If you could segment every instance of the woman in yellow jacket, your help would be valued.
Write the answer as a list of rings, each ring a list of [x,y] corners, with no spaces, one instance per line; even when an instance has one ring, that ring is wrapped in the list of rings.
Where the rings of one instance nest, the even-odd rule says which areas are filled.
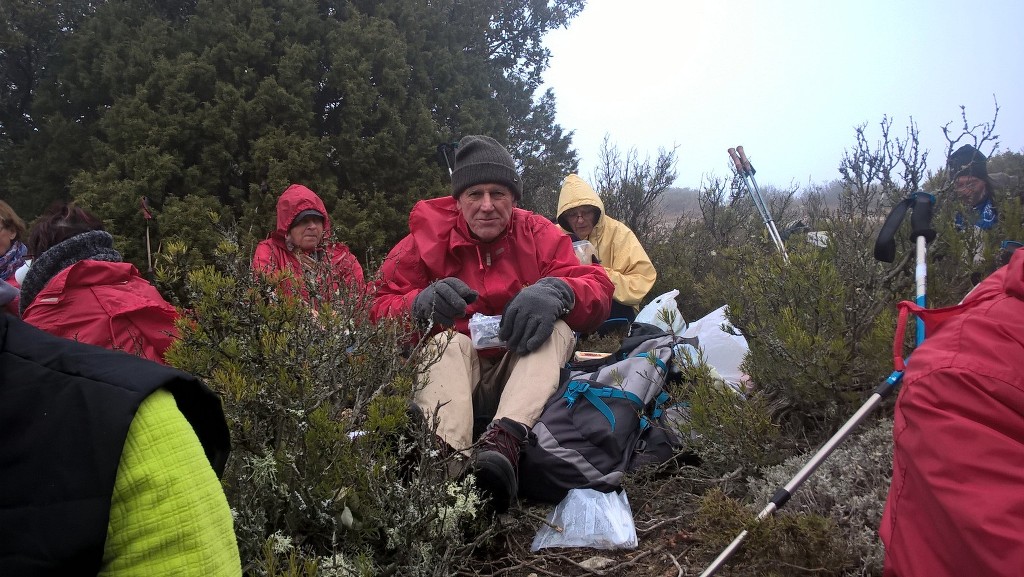
[[[588,240],[594,247],[597,259],[615,285],[610,320],[621,319],[629,323],[635,318],[641,302],[655,283],[657,273],[650,259],[634,233],[629,227],[605,214],[603,202],[593,188],[575,174],[570,174],[564,179],[558,202],[557,221],[565,231],[580,240]]]

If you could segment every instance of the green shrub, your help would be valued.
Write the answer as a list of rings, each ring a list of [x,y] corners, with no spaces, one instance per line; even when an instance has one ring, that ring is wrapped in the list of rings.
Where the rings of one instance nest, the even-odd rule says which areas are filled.
[[[885,419],[867,425],[860,433],[849,436],[816,470],[793,495],[784,511],[820,515],[834,521],[842,540],[849,550],[852,561],[857,564],[848,575],[881,575],[884,550],[877,533],[888,492],[892,471],[892,420]],[[810,452],[787,459],[784,463],[764,470],[761,478],[749,479],[750,496],[754,503],[767,504],[776,490],[786,485],[817,452]]]
[[[700,469],[706,476],[713,477],[742,478],[740,471],[753,472],[763,465],[778,462],[779,429],[772,421],[773,410],[764,395],[758,393],[742,396],[725,384],[701,357],[692,363],[676,361],[682,376],[678,382],[670,381],[669,391],[672,397],[688,404],[688,419],[677,424],[680,438],[684,440],[684,446],[679,450],[697,455],[701,461]]]
[[[832,430],[859,404],[865,391],[869,391],[891,371],[891,345],[895,317],[886,309],[876,310],[872,319],[864,309],[851,307],[851,301],[864,300],[861,293],[871,290],[865,283],[844,275],[835,262],[836,253],[807,245],[791,247],[789,264],[774,256],[758,258],[747,253],[749,265],[727,278],[707,279],[705,289],[718,294],[727,300],[729,321],[745,335],[750,349],[743,366],[758,393],[764,396],[776,412],[776,418],[787,437],[806,436],[811,443],[816,443]],[[741,258],[739,249],[728,249],[726,258]],[[874,277],[865,275],[868,282]]]
[[[433,449],[433,434],[419,423],[410,423],[407,413],[418,363],[431,361],[418,349],[409,349],[410,336],[399,322],[369,323],[369,295],[344,288],[315,309],[282,289],[283,274],[256,279],[235,243],[225,239],[217,250],[217,264],[192,269],[182,287],[186,308],[179,326],[183,335],[167,354],[168,363],[201,377],[222,396],[232,436],[232,451],[223,480],[233,515],[245,572],[255,575],[448,575],[473,549],[480,502],[469,478],[453,482],[444,473],[448,460]],[[172,255],[188,258],[188,250],[170,251],[161,265],[173,270]]]
[[[694,524],[695,537],[699,540],[700,556],[711,559],[728,546],[742,530],[749,531],[743,543],[730,558],[720,575],[767,576],[813,575],[842,576],[853,566],[853,561],[835,521],[822,515],[804,513],[771,515],[760,521],[755,520],[757,513],[716,489],[712,489],[702,496]]]

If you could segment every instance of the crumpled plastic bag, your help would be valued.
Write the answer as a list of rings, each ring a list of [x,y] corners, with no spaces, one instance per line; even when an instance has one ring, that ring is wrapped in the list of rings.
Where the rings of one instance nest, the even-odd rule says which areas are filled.
[[[679,289],[673,289],[655,298],[642,309],[637,315],[634,322],[650,324],[676,335],[680,335],[687,329],[687,324],[678,308],[675,298],[679,293]]]
[[[25,259],[24,264],[15,271],[15,278],[18,283],[22,284],[33,259]]]
[[[638,547],[638,540],[630,506],[625,491],[604,493],[591,489],[572,489],[547,518],[548,523],[541,527],[531,546],[531,553],[549,547],[589,547],[597,549],[632,549]]]
[[[707,364],[714,368],[726,383],[737,392],[746,392],[749,377],[739,368],[750,348],[744,336],[731,326],[726,316],[727,306],[723,305],[700,319],[691,323],[683,335],[685,337],[697,337]],[[730,330],[723,330],[723,326]]]

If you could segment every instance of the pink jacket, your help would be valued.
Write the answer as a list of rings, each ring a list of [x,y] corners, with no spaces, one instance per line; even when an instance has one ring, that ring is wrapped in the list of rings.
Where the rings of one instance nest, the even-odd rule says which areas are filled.
[[[926,339],[909,357],[903,383],[895,408],[893,477],[880,529],[886,552],[884,575],[906,577],[934,577],[972,575],[1024,575],[1024,250],[1017,250],[1008,265],[996,271],[974,289],[959,306],[920,312],[926,323]]]
[[[466,317],[457,320],[456,329],[468,335],[468,320],[476,311],[486,315],[500,315],[509,301],[523,288],[545,277],[556,277],[566,282],[575,293],[575,306],[564,319],[573,330],[584,332],[593,331],[609,314],[614,286],[601,267],[581,266],[573,250],[570,238],[544,217],[521,209],[514,209],[506,234],[487,244],[473,238],[454,198],[445,197],[417,202],[409,218],[410,233],[392,249],[383,264],[371,315],[373,319],[408,314],[415,297],[432,282],[449,276],[461,279],[481,295],[468,307]]]

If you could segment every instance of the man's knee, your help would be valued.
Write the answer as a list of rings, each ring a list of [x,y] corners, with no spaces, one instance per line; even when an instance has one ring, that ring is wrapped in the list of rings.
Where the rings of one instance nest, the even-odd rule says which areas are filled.
[[[467,345],[472,348],[472,343],[468,335],[456,331],[449,330],[441,332],[429,337],[430,346],[443,349],[454,346],[464,350]]]
[[[531,359],[541,356],[548,356],[550,352],[546,353],[542,351],[552,351],[561,356],[568,358],[576,343],[576,336],[573,330],[562,320],[557,320],[554,326],[551,334],[542,346],[534,352],[519,356],[519,360],[516,365],[526,359]]]
[[[454,358],[452,357],[464,358],[473,353],[473,348],[471,339],[467,335],[454,331],[444,331],[430,337],[426,347],[425,346],[426,354],[424,360],[426,363],[431,364],[442,358]]]
[[[568,349],[572,349],[575,345],[576,337],[575,332],[562,320],[558,320],[555,324],[551,339],[558,339],[557,343]]]

